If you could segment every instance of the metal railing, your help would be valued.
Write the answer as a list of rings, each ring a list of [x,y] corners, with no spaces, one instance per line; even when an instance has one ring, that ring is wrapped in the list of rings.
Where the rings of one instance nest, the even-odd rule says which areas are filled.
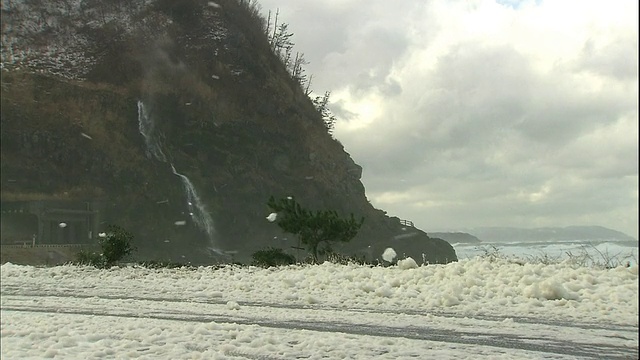
[[[58,248],[72,248],[94,246],[91,244],[39,244],[33,245],[30,241],[29,243],[17,244],[1,244],[0,246],[3,248]]]
[[[400,223],[401,225],[411,227],[415,227],[413,222],[408,220],[402,220],[401,218]]]

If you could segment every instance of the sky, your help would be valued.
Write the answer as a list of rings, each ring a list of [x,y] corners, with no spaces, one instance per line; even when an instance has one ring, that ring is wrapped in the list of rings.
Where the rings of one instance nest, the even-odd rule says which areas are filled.
[[[388,268],[326,263],[319,265],[296,265],[269,269],[229,266],[153,270],[135,266],[117,267],[105,270],[67,265],[52,267],[22,266],[5,262],[0,269],[0,354],[3,359],[248,359],[533,359],[638,358],[638,265],[605,269],[580,266],[567,262],[550,265],[514,262],[506,259],[472,258],[444,265],[419,266],[411,259],[402,259]]]
[[[307,75],[313,75],[311,88],[317,95],[331,90],[329,107],[336,116],[335,136],[363,170],[362,181],[371,204],[395,216],[409,220],[425,231],[450,231],[482,226],[544,227],[549,226],[602,225],[638,238],[638,4],[634,1],[511,1],[333,0],[327,1],[259,0],[264,16],[278,9],[280,22],[288,23],[296,51],[305,54]]]

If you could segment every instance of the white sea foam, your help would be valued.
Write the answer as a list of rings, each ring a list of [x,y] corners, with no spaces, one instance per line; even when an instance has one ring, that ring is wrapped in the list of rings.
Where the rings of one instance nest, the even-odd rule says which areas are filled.
[[[2,336],[1,358],[11,359],[56,357],[77,359],[88,358],[202,359],[281,358],[316,358],[319,353],[326,359],[412,359],[417,358],[454,359],[576,359],[582,356],[570,355],[586,344],[602,358],[632,358],[638,355],[638,266],[601,269],[570,265],[517,264],[506,260],[472,259],[443,265],[405,266],[407,259],[402,259],[398,266],[378,267],[325,263],[320,265],[290,266],[266,269],[236,266],[163,269],[128,267],[101,270],[89,267],[62,266],[46,268],[5,264],[0,269]],[[543,342],[571,346],[554,353],[552,347],[528,347]],[[505,346],[505,340],[524,347]]]
[[[454,248],[459,259],[466,259],[487,254],[496,250],[502,255],[526,260],[539,259],[544,259],[560,261],[581,258],[590,262],[603,264],[608,261],[614,265],[628,262],[638,265],[638,243],[627,241],[601,241],[597,242],[578,240],[572,241],[536,242],[486,242],[470,244],[453,244]]]

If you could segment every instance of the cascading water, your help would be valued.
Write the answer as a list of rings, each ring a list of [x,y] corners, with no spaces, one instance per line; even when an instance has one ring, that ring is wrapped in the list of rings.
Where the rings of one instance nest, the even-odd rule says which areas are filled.
[[[195,224],[207,234],[211,246],[210,249],[216,253],[223,254],[214,243],[215,229],[212,218],[199,197],[193,184],[187,176],[177,172],[173,164],[168,161],[160,146],[156,132],[155,123],[149,115],[142,101],[138,101],[138,109],[139,131],[145,140],[147,157],[153,157],[158,160],[170,164],[173,174],[180,178],[184,188],[189,214]]]
[[[189,214],[198,227],[205,231],[211,240],[212,240],[215,231],[212,218],[204,206],[198,195],[194,186],[187,176],[181,174],[176,171],[174,166],[170,163],[173,173],[177,176],[181,178],[184,188],[187,200],[187,204],[189,209]]]
[[[138,109],[139,131],[144,138],[146,146],[146,154],[148,158],[154,157],[158,160],[163,162],[167,162],[166,157],[162,151],[157,139],[156,134],[155,123],[151,119],[146,110],[143,103],[141,101],[137,101]]]

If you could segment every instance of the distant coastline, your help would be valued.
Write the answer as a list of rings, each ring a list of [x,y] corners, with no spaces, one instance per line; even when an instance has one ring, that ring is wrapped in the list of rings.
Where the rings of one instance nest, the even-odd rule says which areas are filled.
[[[637,239],[618,231],[600,226],[570,226],[566,227],[545,227],[528,229],[524,228],[500,227],[483,227],[471,229],[468,232],[476,236],[483,242],[513,242],[517,241],[536,242],[567,241],[576,240],[587,241],[585,240],[598,241],[637,241]]]
[[[440,238],[450,243],[479,243],[519,243],[538,242],[553,243],[570,242],[574,241],[599,243],[606,242],[624,242],[630,245],[638,243],[638,240],[630,236],[619,231],[600,226],[570,226],[566,227],[552,227],[530,228],[502,227],[488,227],[466,228],[459,231],[452,231],[430,232],[427,234],[431,237]]]
[[[432,238],[438,238],[446,241],[451,244],[458,243],[466,243],[464,244],[473,243],[481,243],[481,241],[475,236],[468,233],[462,232],[428,232],[428,236]]]

